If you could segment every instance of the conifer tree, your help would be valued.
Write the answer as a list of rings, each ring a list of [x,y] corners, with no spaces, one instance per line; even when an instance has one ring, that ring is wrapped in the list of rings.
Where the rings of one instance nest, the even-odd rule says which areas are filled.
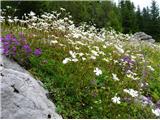
[[[149,25],[149,30],[151,31],[149,31],[152,36],[154,36],[155,39],[160,39],[160,23],[159,18],[160,20],[159,12],[159,8],[155,0],[153,0],[152,3],[150,10],[151,22],[150,27]]]

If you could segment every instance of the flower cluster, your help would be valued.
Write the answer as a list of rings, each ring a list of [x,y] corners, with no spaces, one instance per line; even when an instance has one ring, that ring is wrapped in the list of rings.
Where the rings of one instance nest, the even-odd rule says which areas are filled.
[[[8,34],[3,37],[1,37],[2,45],[3,49],[2,54],[10,58],[17,60],[19,63],[21,59],[22,60],[23,60],[24,63],[25,59],[28,59],[30,55],[40,56],[42,52],[41,49],[38,48],[33,51],[30,46],[27,42],[23,34],[24,33],[19,33],[19,38],[16,38],[15,35],[14,36],[11,32],[10,34]]]
[[[152,111],[158,118],[160,115],[160,109],[158,107],[157,109],[154,110],[153,108]]]
[[[133,97],[137,97],[138,95],[138,91],[131,89],[124,89],[124,93],[125,92],[129,94]]]

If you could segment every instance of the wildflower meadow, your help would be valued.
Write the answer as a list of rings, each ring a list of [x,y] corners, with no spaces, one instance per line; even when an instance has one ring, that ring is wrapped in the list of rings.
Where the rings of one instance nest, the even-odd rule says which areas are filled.
[[[7,16],[7,18],[2,8],[2,14],[0,19],[1,25],[1,40],[3,47],[3,55],[14,60],[31,73],[36,79],[41,80],[45,87],[49,92],[49,98],[55,103],[57,112],[64,118],[98,119],[109,118],[129,119],[136,118],[134,119],[153,118],[160,118],[160,43],[148,43],[150,42],[132,40],[132,34],[123,34],[111,28],[107,29],[102,28],[98,29],[93,25],[88,25],[84,23],[77,27],[72,20],[72,15],[67,14],[63,17],[60,15],[68,12],[63,8],[61,8],[61,12],[53,11],[49,13],[47,12],[41,15],[38,15],[32,11],[28,14],[24,14],[23,19],[18,19],[17,17]]]

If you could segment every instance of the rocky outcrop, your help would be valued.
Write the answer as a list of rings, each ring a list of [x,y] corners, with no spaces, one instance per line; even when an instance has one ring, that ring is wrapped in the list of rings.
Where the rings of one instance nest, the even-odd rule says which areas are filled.
[[[35,79],[25,70],[13,61],[10,60],[3,56],[0,56],[1,57],[3,57],[0,62],[1,66],[0,67],[1,86],[0,84],[1,90],[1,114],[0,118],[7,119],[11,119],[9,118],[16,119],[45,119],[49,118],[56,119],[61,119],[62,117],[55,112],[55,106],[47,97],[47,91],[43,88],[43,84],[39,81]]]
[[[153,43],[156,41],[152,38],[152,36],[145,34],[147,33],[141,32],[136,32],[132,37],[131,39],[134,40],[141,41],[145,41]]]

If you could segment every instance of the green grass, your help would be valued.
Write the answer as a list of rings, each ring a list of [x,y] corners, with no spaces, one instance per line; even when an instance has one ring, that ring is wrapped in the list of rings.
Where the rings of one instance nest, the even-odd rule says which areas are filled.
[[[42,55],[39,57],[35,57],[33,56],[29,58],[30,62],[30,67],[28,67],[28,71],[32,73],[35,77],[41,80],[44,84],[45,88],[49,90],[50,99],[54,102],[57,108],[57,112],[64,118],[120,118],[124,118],[128,119],[135,118],[156,118],[154,114],[152,114],[150,106],[143,106],[139,103],[135,102],[133,97],[128,94],[123,92],[123,89],[131,88],[138,91],[145,96],[150,95],[155,104],[160,98],[160,48],[144,43],[135,45],[136,44],[130,44],[128,41],[115,43],[115,41],[109,41],[109,43],[113,43],[112,45],[108,45],[107,48],[103,48],[104,42],[90,42],[83,40],[79,40],[82,42],[88,44],[85,46],[81,45],[75,42],[78,40],[71,39],[74,44],[69,43],[68,38],[63,37],[65,33],[58,31],[49,31],[49,33],[40,32],[36,30],[23,29],[26,37],[32,48],[42,48]],[[70,57],[69,52],[71,50],[77,53],[86,53],[91,54],[91,50],[96,50],[95,46],[99,47],[100,51],[104,51],[105,55],[100,54],[95,60],[90,59],[89,56],[85,55],[86,60],[84,62],[79,55],[77,56],[79,62],[69,62],[66,64],[61,63],[66,57]],[[125,71],[122,70],[125,69],[129,66],[119,64],[121,58],[122,58],[128,54],[136,57],[135,62],[131,70],[136,73],[139,80],[133,80],[127,77]],[[12,31],[16,35],[20,30],[21,32],[21,28],[14,26],[10,28],[6,26],[2,26],[2,36]],[[57,42],[59,43],[55,44],[43,43],[42,38],[46,38],[47,35],[53,35],[58,36]],[[124,49],[125,53],[120,53],[115,49],[114,44],[122,44]],[[121,99],[121,104],[114,104],[111,99],[117,94]],[[102,75],[96,76],[93,70],[97,67],[102,70]],[[112,73],[117,74],[117,76],[120,80],[115,82],[112,77]],[[140,85],[141,82],[146,82],[149,84],[146,88],[141,88]],[[139,54],[143,54],[145,59],[145,63],[138,55]],[[154,71],[152,71],[145,66],[151,65],[154,69]],[[104,61],[103,58],[109,59],[109,62]],[[30,37],[34,34],[38,36]],[[61,46],[62,43],[65,47]],[[156,46],[159,46],[158,42]],[[76,49],[77,46],[80,49]],[[145,76],[143,72],[143,71],[145,71]],[[114,62],[116,60],[119,62]]]

